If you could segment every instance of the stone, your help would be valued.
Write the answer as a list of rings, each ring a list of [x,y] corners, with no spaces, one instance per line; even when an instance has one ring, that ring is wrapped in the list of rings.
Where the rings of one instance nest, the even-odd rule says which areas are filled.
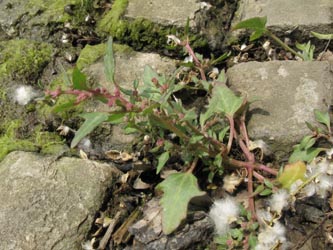
[[[294,144],[298,143],[304,136],[311,132],[306,125],[305,121],[315,124],[313,109],[318,109],[322,111],[328,111],[325,102],[329,104],[332,100],[333,82],[333,73],[330,62],[326,61],[301,62],[293,61],[272,61],[270,62],[250,62],[238,64],[227,71],[228,82],[232,89],[237,90],[248,96],[249,100],[258,99],[250,105],[248,116],[249,120],[248,125],[249,134],[252,139],[263,139],[267,143],[272,144],[272,149],[276,152],[280,150],[288,152]]]
[[[274,33],[281,32],[285,32],[289,33],[297,29],[303,31],[308,35],[310,31],[315,31],[321,33],[333,33],[333,28],[332,24],[333,20],[333,1],[329,0],[320,0],[316,1],[308,0],[277,0],[273,1],[259,0],[241,0],[233,22],[235,24],[249,18],[267,16],[267,25]]]
[[[81,245],[91,227],[95,214],[101,207],[106,191],[110,189],[121,172],[111,165],[81,159],[64,157],[59,159],[41,156],[33,153],[16,151],[9,154],[0,164],[0,226],[0,249],[13,250],[40,250],[51,249],[56,250],[81,249]]]
[[[128,4],[126,11],[125,17],[133,19],[140,18],[144,18],[163,25],[175,25],[181,27],[185,27],[188,18],[193,21],[196,12],[200,11],[201,4],[197,0],[177,1],[166,1],[162,0],[146,1],[142,2],[141,0],[131,0]]]

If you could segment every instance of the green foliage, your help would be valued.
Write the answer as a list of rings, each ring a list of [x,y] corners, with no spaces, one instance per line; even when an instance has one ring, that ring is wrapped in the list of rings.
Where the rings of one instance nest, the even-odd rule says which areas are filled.
[[[86,90],[88,89],[86,76],[76,67],[75,67],[73,71],[72,76],[73,88],[79,90]]]
[[[163,226],[163,231],[165,234],[169,234],[173,232],[180,225],[181,221],[185,219],[187,214],[187,209],[189,201],[194,197],[206,194],[199,189],[196,177],[190,173],[176,173],[170,175],[167,179],[160,183],[156,188],[163,191],[164,195],[160,202],[163,208],[162,216],[163,220],[162,224]]]
[[[250,41],[253,41],[263,36],[267,32],[266,25],[267,21],[267,17],[254,17],[240,22],[233,27],[233,30],[240,29],[249,29],[255,31],[251,34],[250,38]]]
[[[333,38],[333,34],[323,34],[315,32],[312,31],[311,34],[315,37],[322,40],[332,40]]]
[[[329,114],[327,113],[329,112],[322,112],[318,110],[314,110],[315,117],[318,122],[323,124],[328,128],[330,128],[330,123],[331,123]]]
[[[296,42],[296,46],[300,51],[301,49],[304,61],[313,61],[313,56],[315,48],[315,46],[310,44],[312,43],[309,40],[307,44],[301,44]]]
[[[289,158],[289,163],[293,163],[298,161],[302,161],[311,162],[320,152],[324,150],[325,149],[319,148],[314,148],[313,146],[317,140],[311,136],[305,136],[300,143],[294,146],[294,150]]]
[[[104,57],[105,74],[106,78],[110,83],[114,83],[114,77],[115,65],[115,61],[113,53],[113,41],[111,37],[110,37],[107,43],[107,49],[106,54]]]
[[[81,118],[82,117],[86,119],[79,129],[75,134],[75,136],[71,143],[71,147],[73,148],[74,147],[86,136],[90,133],[99,125],[103,122],[107,120],[108,120],[109,116],[107,113],[93,112],[95,113],[91,113],[81,114]]]

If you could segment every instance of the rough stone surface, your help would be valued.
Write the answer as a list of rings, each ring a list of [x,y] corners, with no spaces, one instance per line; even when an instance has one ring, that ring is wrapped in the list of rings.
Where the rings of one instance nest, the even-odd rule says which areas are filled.
[[[327,61],[308,62],[286,61],[273,61],[264,63],[254,62],[250,62],[239,64],[231,68],[227,71],[228,81],[231,87],[247,95],[250,100],[256,98],[260,100],[250,105],[249,121],[248,126],[250,136],[254,139],[265,139],[265,142],[274,143],[273,150],[287,150],[304,136],[310,132],[306,126],[305,121],[314,122],[313,109],[327,110],[324,100],[328,103],[332,102],[333,80],[333,76],[332,65]]]
[[[319,0],[315,1],[309,0],[277,0],[273,1],[261,0],[240,0],[239,9],[233,22],[235,23],[250,18],[260,16],[267,16],[268,19],[267,26],[271,28],[274,32],[283,31],[291,31],[297,28],[307,32],[312,31],[327,33],[333,33],[333,28],[332,24],[333,20],[333,0]]]
[[[193,20],[196,12],[200,10],[200,4],[197,0],[174,1],[170,1],[158,0],[150,1],[133,0],[129,1],[125,17],[130,18],[145,18],[162,25],[174,25],[182,27],[185,27],[188,17]]]
[[[112,166],[91,161],[73,158],[62,158],[56,161],[52,158],[43,157],[33,153],[21,152],[11,152],[0,164],[0,201],[0,249],[13,250],[40,250],[51,249],[56,250],[81,249],[81,243],[91,226],[95,213],[100,207],[107,188],[111,187],[119,171]]]

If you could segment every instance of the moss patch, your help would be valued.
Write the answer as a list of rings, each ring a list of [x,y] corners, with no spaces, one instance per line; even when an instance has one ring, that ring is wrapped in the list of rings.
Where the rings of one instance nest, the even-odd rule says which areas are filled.
[[[128,0],[115,0],[111,9],[101,20],[98,24],[97,29],[99,33],[110,35],[121,42],[129,45],[137,50],[145,49],[150,50],[161,50],[168,48],[167,41],[167,35],[174,34],[185,34],[183,29],[170,26],[162,26],[142,18],[138,18],[134,20],[127,20],[122,18],[128,4]],[[189,34],[191,44],[194,49],[207,46],[207,41],[204,37],[197,35]]]
[[[89,45],[85,46],[85,47],[81,52],[76,64],[79,69],[82,70],[83,68],[92,64],[105,55],[107,46],[106,43],[102,43],[104,44],[93,45],[93,46]],[[117,44],[113,44],[113,49],[115,52],[130,53],[134,51],[129,47],[129,46]]]
[[[29,138],[21,138],[20,132],[19,132],[22,126],[22,121],[18,120],[14,120],[2,125],[3,135],[0,136],[0,161],[9,153],[13,151],[19,150],[26,151],[39,151],[43,153],[56,153],[60,151],[64,144],[63,139],[59,136],[53,133],[42,131],[38,129],[34,132],[34,135]]]
[[[41,43],[22,39],[24,40],[12,40],[0,42],[0,78],[9,78],[26,81],[31,80],[36,80],[43,68],[51,59],[52,46],[46,43]]]

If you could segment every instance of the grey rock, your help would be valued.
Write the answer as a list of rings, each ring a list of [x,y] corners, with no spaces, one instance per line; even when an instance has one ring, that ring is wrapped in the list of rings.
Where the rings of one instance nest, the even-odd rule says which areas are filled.
[[[63,158],[56,160],[50,157],[44,157],[33,153],[23,152],[11,152],[0,164],[0,237],[0,249],[13,250],[40,250],[51,249],[56,250],[81,249],[81,243],[88,232],[93,221],[95,213],[101,206],[106,190],[111,187],[120,172],[110,165],[74,158]]]
[[[267,16],[268,20],[267,25],[275,33],[280,31],[289,33],[290,32],[297,28],[308,34],[311,31],[326,33],[332,33],[333,31],[332,21],[333,11],[333,1],[329,0],[319,0],[314,3],[312,0],[278,0],[274,1],[258,0],[241,0],[239,6],[238,10],[233,21],[235,24],[240,21],[250,18],[260,16]]]
[[[231,88],[239,91],[248,96],[249,100],[257,98],[258,100],[250,105],[249,120],[248,124],[249,134],[252,139],[263,139],[267,143],[272,144],[272,150],[276,152],[282,149],[281,153],[287,153],[295,143],[299,142],[303,136],[311,133],[304,122],[314,123],[314,108],[323,111],[327,110],[324,100],[328,103],[331,103],[333,86],[333,72],[328,61],[307,62],[287,61],[272,61],[263,63],[255,62],[250,62],[239,64],[229,69],[227,73],[229,83]]]
[[[142,17],[162,25],[173,25],[181,27],[185,27],[188,16],[192,21],[192,26],[194,25],[193,20],[196,12],[200,11],[200,4],[197,0],[177,1],[169,1],[159,0],[149,1],[133,0],[129,2],[126,12],[125,17],[134,19]]]

